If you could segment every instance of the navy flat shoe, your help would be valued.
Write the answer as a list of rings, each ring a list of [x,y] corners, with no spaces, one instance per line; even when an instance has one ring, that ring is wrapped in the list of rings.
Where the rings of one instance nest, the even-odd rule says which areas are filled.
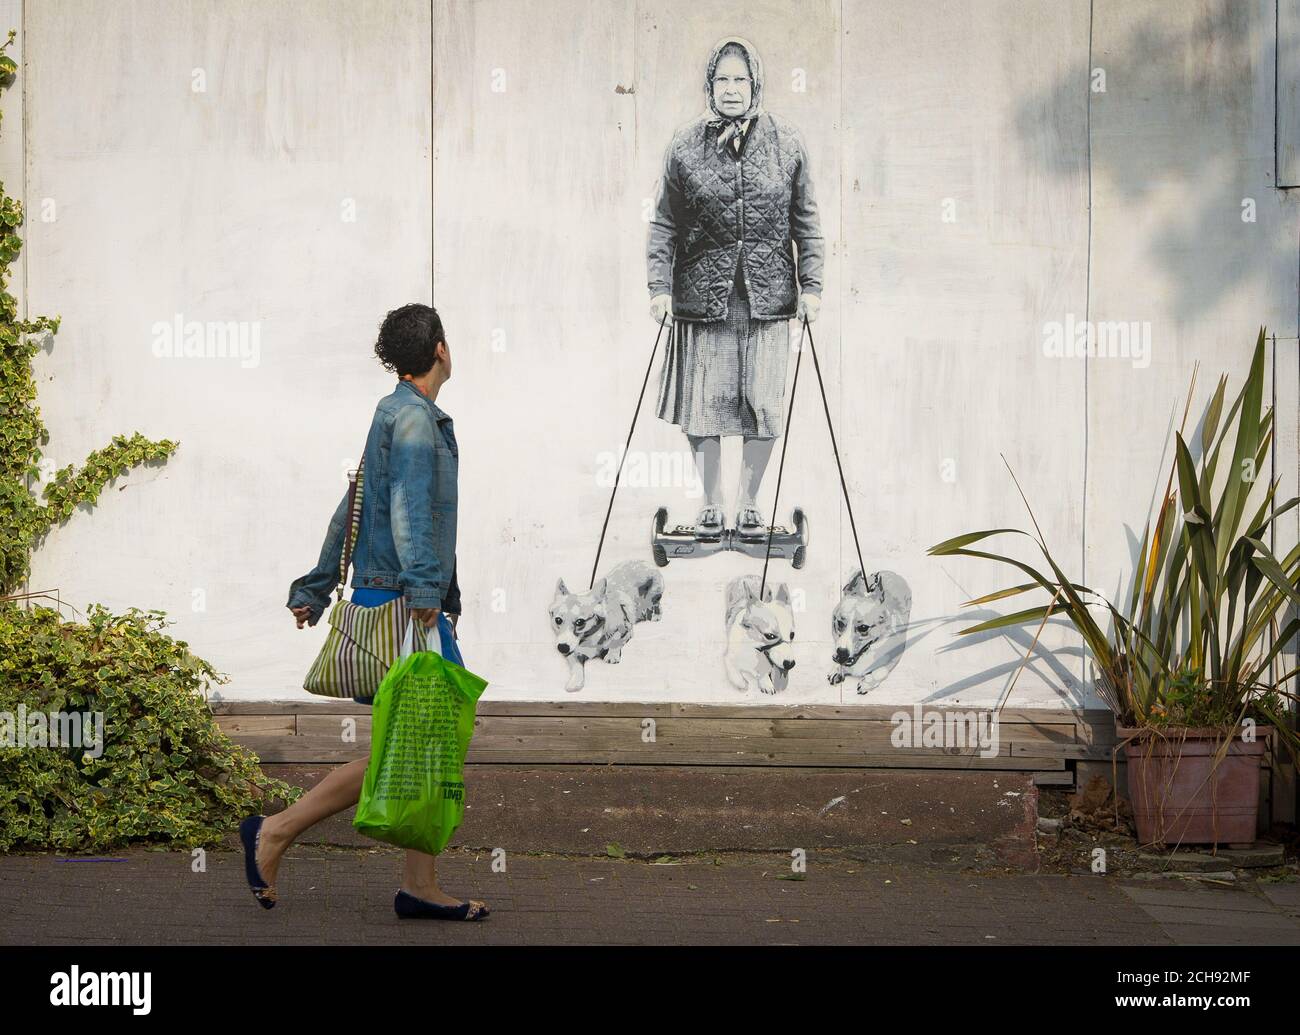
[[[486,906],[471,901],[462,903],[457,906],[444,906],[429,902],[412,895],[400,889],[394,898],[394,909],[399,918],[407,919],[416,918],[421,919],[468,920],[473,921],[483,919],[491,914]]]
[[[276,892],[263,878],[256,864],[256,851],[262,826],[265,816],[258,815],[248,817],[241,822],[239,829],[241,841],[243,845],[246,878],[254,895],[263,908],[272,909],[276,903]]]

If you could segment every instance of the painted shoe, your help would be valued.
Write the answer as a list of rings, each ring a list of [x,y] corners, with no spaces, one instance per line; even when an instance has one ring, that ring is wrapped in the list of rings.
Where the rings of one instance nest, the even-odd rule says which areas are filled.
[[[721,536],[724,530],[724,521],[721,507],[710,505],[703,508],[700,512],[695,525],[695,539],[715,539]]]
[[[490,915],[490,911],[484,903],[474,900],[467,901],[455,906],[442,906],[419,898],[399,889],[395,896],[394,907],[397,917],[404,919],[435,919],[465,921],[474,921],[483,919]]]
[[[768,528],[760,512],[755,507],[744,507],[739,510],[736,520],[736,529],[738,534],[744,537],[750,537],[767,536]]]
[[[248,817],[241,822],[239,829],[241,841],[243,846],[246,878],[255,897],[263,908],[270,909],[276,905],[276,892],[274,887],[267,884],[256,864],[256,853],[265,816],[258,815]]]

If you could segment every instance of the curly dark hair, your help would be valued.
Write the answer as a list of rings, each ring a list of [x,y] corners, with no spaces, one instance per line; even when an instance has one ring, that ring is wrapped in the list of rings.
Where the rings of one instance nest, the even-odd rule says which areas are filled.
[[[418,376],[429,372],[436,359],[436,344],[445,340],[441,319],[433,307],[418,303],[412,303],[390,311],[383,320],[374,351],[383,366],[401,376],[408,374]]]

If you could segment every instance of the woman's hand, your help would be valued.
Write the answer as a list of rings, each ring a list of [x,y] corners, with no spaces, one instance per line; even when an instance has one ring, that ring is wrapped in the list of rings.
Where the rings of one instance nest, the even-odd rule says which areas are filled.
[[[820,309],[821,301],[820,296],[806,293],[800,296],[796,317],[801,323],[806,318],[810,324],[816,320]]]
[[[311,606],[303,605],[295,608],[291,608],[292,613],[296,620],[296,625],[299,629],[304,628],[311,616]]]
[[[420,622],[426,629],[434,627],[437,623],[439,612],[439,608],[411,608],[409,613],[416,620]]]
[[[660,294],[651,299],[650,306],[650,315],[656,324],[662,324],[666,315],[668,320],[672,321],[672,298],[670,294]]]

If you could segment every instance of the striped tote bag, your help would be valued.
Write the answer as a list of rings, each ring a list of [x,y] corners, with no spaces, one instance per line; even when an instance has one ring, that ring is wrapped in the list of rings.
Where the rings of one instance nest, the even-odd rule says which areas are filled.
[[[399,597],[380,606],[366,607],[341,599],[334,604],[328,616],[329,629],[326,641],[304,680],[304,689],[311,693],[328,697],[345,698],[373,696],[393,663],[397,661],[408,620],[408,610],[404,599]]]
[[[353,546],[359,532],[364,484],[364,451],[356,472],[349,472],[349,528],[341,555],[336,600],[328,616],[329,629],[326,640],[304,680],[304,690],[317,695],[337,698],[372,697],[390,668],[398,658],[409,616],[405,600],[402,596],[377,607],[364,607],[342,599]]]

